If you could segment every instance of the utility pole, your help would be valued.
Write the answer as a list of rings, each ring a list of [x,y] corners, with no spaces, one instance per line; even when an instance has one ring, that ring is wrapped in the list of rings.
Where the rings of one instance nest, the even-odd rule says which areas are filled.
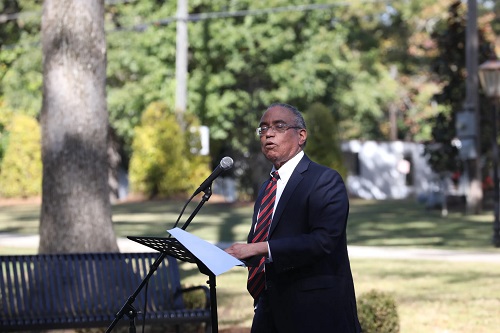
[[[478,40],[477,17],[477,0],[468,0],[467,3],[468,8],[467,13],[466,36],[466,68],[467,72],[466,85],[466,97],[463,110],[457,113],[457,120],[456,125],[457,131],[457,135],[461,142],[460,155],[464,162],[465,172],[468,182],[466,197],[467,197],[467,213],[477,213],[481,212],[483,194],[481,180],[480,155],[479,124],[478,83]]]
[[[187,81],[188,65],[187,61],[188,45],[188,29],[187,25],[188,17],[188,0],[177,0],[176,41],[176,88],[175,109],[177,121],[184,130],[184,114],[187,108]]]
[[[389,108],[390,131],[390,140],[395,142],[398,138],[397,117],[397,111],[398,113],[396,102],[394,101],[390,103]],[[396,80],[398,75],[398,70],[396,66],[397,65],[391,65],[390,68],[390,75],[393,80]]]

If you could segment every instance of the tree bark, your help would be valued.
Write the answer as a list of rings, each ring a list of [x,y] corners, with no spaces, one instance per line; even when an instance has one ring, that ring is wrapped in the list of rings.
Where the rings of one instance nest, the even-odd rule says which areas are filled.
[[[105,92],[106,74],[106,44],[104,26],[104,0],[45,0],[43,5],[42,28],[43,66],[43,100],[41,113],[43,176],[39,253],[106,252],[118,251],[116,237],[112,226],[111,207],[109,196],[107,151],[108,145],[108,117]]]

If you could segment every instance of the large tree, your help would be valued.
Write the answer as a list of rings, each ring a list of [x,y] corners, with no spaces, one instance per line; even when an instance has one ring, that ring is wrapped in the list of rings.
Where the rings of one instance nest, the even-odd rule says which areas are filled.
[[[106,79],[106,45],[104,27],[104,0],[45,0],[43,7],[42,26],[43,70],[43,98],[41,115],[42,133],[43,184],[42,193],[42,206],[40,226],[40,253],[117,251],[118,249],[111,218],[111,207],[109,198],[107,150],[108,118],[105,89]]]

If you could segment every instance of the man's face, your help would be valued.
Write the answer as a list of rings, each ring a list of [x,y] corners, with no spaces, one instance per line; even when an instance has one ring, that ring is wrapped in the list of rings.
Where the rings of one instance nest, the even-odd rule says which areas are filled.
[[[282,133],[272,128],[270,128],[260,136],[261,148],[262,152],[267,159],[273,163],[276,169],[278,169],[286,162],[295,156],[299,152],[307,137],[307,133],[305,129],[288,128]],[[262,117],[259,126],[261,127],[265,126],[270,127],[275,126],[279,124],[284,124],[288,126],[295,126],[295,116],[293,112],[281,106],[274,106],[266,111]]]

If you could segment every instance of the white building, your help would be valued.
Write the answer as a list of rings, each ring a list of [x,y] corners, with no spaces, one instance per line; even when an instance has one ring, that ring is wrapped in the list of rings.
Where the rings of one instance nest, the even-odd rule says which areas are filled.
[[[423,154],[424,150],[423,144],[399,141],[387,142],[365,141],[352,140],[343,142],[341,148],[344,155],[344,162],[349,171],[346,183],[349,193],[354,196],[366,199],[402,199],[410,197],[426,196],[436,190],[437,178],[428,164],[426,158]]]

